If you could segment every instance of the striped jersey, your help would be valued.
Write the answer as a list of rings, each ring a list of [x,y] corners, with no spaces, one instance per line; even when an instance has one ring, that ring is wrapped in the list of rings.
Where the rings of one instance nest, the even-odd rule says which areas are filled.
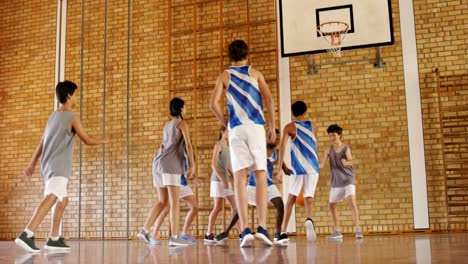
[[[251,124],[265,125],[265,120],[263,114],[263,107],[261,95],[258,82],[251,76],[250,71],[251,67],[247,65],[238,67],[232,66],[226,70],[229,74],[229,83],[226,92],[228,102],[229,120],[229,128],[233,128],[240,125]]]
[[[267,158],[267,169],[268,173],[267,178],[267,186],[269,186],[273,185],[273,180],[272,182],[274,168],[273,163],[273,162],[277,161],[277,154],[276,149],[273,149],[272,154],[272,156],[268,157]],[[256,183],[253,170],[250,173],[248,185],[251,186],[256,186]]]
[[[313,131],[312,124],[310,121],[298,122],[300,121],[294,121],[296,129],[296,134],[295,138],[291,140],[291,157],[292,175],[301,175],[313,173],[319,174],[319,168],[317,150],[316,138]]]

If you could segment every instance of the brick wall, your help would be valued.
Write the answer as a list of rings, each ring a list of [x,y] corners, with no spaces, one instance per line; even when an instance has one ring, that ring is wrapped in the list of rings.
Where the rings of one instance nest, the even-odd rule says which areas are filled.
[[[105,4],[69,0],[67,17],[66,78],[75,81],[80,87],[80,104],[76,107],[89,134],[97,136],[105,132],[113,141],[106,146],[80,146],[77,139],[73,174],[69,186],[70,203],[64,218],[65,236],[100,237],[104,229],[104,237],[127,237],[127,215],[130,236],[134,236],[158,197],[152,185],[151,170],[152,158],[161,140],[162,125],[169,120],[167,105],[172,96],[180,96],[186,100],[192,139],[196,147],[197,171],[203,183],[196,191],[201,209],[193,233],[205,233],[212,201],[209,196],[210,159],[219,126],[208,108],[209,95],[216,76],[229,63],[225,55],[225,45],[235,38],[245,38],[252,46],[251,64],[263,72],[278,103],[274,1],[255,1],[248,8],[239,1],[224,1],[221,9],[218,2],[183,5],[184,1],[173,1],[171,20],[168,1],[131,3],[130,28],[127,1],[108,0],[107,32],[105,32]],[[338,123],[344,127],[344,141],[350,145],[354,156],[357,179],[357,195],[363,229],[370,232],[413,231],[411,184],[398,2],[392,1],[396,44],[382,49],[386,68],[375,68],[369,63],[355,63],[322,67],[317,75],[306,75],[307,65],[302,57],[291,58],[291,100],[305,100],[309,107],[308,117],[319,126],[318,137],[320,154],[329,145],[325,130],[330,123]],[[1,210],[4,214],[0,223],[0,238],[12,239],[25,225],[42,197],[43,184],[39,176],[27,181],[21,175],[21,171],[30,159],[53,105],[56,3],[46,4],[37,1],[17,2],[1,5],[2,23],[0,77],[1,118],[0,129],[0,188]],[[441,159],[440,131],[438,125],[438,109],[433,69],[437,67],[445,74],[466,74],[466,34],[455,35],[454,30],[467,31],[460,1],[437,2],[415,0],[415,13],[427,172],[430,220],[432,230],[445,229],[446,215]],[[322,171],[317,190],[315,223],[320,234],[332,231],[327,205],[329,188],[329,168]],[[352,217],[344,203],[338,207],[344,232],[352,232]],[[375,48],[343,52],[345,60],[374,55]],[[38,237],[46,237],[50,222],[48,216],[38,231]],[[303,233],[303,207],[297,207],[298,232]],[[332,60],[327,53],[314,56],[319,63]],[[273,228],[275,211],[269,210],[269,228]],[[445,29],[439,33],[435,25],[442,19]],[[216,231],[221,229],[225,221],[220,214]],[[129,148],[127,152],[127,114],[129,118]],[[127,52],[128,28],[130,32],[130,53]],[[168,234],[166,224],[162,229],[164,236]],[[129,159],[127,180],[127,154]],[[127,73],[127,59],[130,66]]]

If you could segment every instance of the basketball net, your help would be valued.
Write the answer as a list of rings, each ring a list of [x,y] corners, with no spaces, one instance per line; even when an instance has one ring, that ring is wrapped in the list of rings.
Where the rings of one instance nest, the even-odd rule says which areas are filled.
[[[343,41],[347,34],[349,27],[347,23],[339,21],[333,21],[329,22],[323,23],[317,27],[317,31],[323,39],[327,42],[327,46],[326,50],[335,57],[341,57],[341,49]]]

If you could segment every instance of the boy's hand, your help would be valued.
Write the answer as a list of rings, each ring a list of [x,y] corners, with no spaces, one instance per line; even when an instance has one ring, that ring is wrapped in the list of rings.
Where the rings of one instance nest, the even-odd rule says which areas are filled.
[[[191,167],[187,169],[186,173],[187,179],[193,179],[191,178],[195,177],[195,172],[194,167]]]
[[[228,189],[229,187],[229,183],[225,180],[222,181],[223,187],[224,189]]]
[[[287,166],[283,166],[283,168],[282,168],[284,173],[287,175],[291,175],[291,171]]]
[[[275,129],[274,127],[270,127],[267,132],[267,142],[270,143],[275,143],[276,138],[276,134]]]
[[[29,177],[31,177],[33,175],[34,171],[34,167],[32,166],[28,166],[23,172],[24,176]]]
[[[283,182],[282,179],[283,176],[280,170],[278,173],[277,171],[277,177],[276,177],[278,182],[281,183]]]

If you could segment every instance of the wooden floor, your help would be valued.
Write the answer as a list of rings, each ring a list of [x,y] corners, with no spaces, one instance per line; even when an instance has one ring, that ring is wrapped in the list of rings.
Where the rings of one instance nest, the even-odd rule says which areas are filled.
[[[288,247],[264,247],[257,240],[253,248],[239,249],[239,241],[232,239],[228,240],[224,245],[205,246],[201,239],[197,245],[184,248],[167,248],[167,240],[160,247],[150,247],[139,241],[112,240],[102,241],[68,241],[72,249],[70,253],[52,253],[44,250],[39,254],[26,253],[11,241],[0,241],[0,263],[143,263],[193,263],[213,264],[250,263],[468,263],[468,233],[452,233],[450,234],[414,234],[392,235],[379,235],[367,236],[361,241],[345,236],[342,241],[327,241],[325,237],[318,237],[317,242],[307,242],[304,236],[292,237]],[[42,248],[45,242],[39,240],[36,244]]]

